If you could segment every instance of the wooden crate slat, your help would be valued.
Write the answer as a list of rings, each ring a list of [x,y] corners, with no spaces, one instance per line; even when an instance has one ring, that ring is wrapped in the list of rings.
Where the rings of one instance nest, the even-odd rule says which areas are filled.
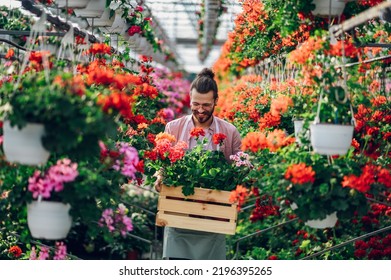
[[[195,188],[195,192],[194,195],[186,196],[187,199],[208,201],[221,203],[232,204],[229,200],[231,193],[230,191],[224,191],[207,189],[199,188]],[[162,186],[160,194],[163,196],[169,196],[183,198],[184,196],[182,192],[182,187],[174,187]]]
[[[203,219],[191,217],[178,216],[174,214],[166,214],[158,212],[156,219],[156,225],[161,226],[167,226],[179,228],[217,233],[232,235],[235,234],[236,227],[236,223],[232,221],[233,222],[224,222],[220,221]]]
[[[159,200],[159,208],[158,206],[159,211],[167,211],[181,213],[199,215],[203,216],[219,218],[232,219],[236,220],[237,216],[236,205],[232,206],[226,206],[197,202],[178,200],[162,197],[160,197]]]
[[[156,226],[167,226],[193,230],[226,234],[235,234],[237,215],[237,203],[233,203],[229,201],[231,191],[223,191],[199,188],[195,188],[195,194],[190,196],[184,196],[182,192],[182,187],[174,187],[162,186],[159,196],[158,207],[158,212],[156,218]]]

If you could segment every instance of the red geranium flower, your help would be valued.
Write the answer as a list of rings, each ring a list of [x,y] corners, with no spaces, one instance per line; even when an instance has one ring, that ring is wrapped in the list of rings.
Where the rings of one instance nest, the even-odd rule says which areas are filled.
[[[22,252],[21,248],[20,247],[15,245],[16,246],[9,247],[11,248],[7,251],[14,256],[12,257],[19,258],[21,256]]]
[[[201,136],[205,136],[205,133],[204,129],[203,129],[199,127],[194,127],[190,132],[190,136],[192,137],[199,138]]]
[[[221,133],[216,133],[215,135],[214,133],[212,140],[214,144],[219,145],[220,143],[220,146],[223,142],[225,138],[226,140],[227,136],[225,134]]]

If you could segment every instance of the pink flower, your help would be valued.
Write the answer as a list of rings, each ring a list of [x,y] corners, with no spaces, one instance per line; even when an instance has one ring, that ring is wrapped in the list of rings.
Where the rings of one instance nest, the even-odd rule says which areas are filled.
[[[55,253],[53,259],[54,260],[65,260],[66,258],[67,253],[67,249],[66,245],[62,242],[56,242],[56,248]]]
[[[49,258],[49,249],[46,247],[41,247],[41,248],[38,259],[41,260],[45,260]]]
[[[114,165],[113,166],[114,169],[119,171],[120,170],[122,174],[135,180],[136,178],[137,167],[139,162],[138,150],[133,147],[129,146],[129,144],[127,143],[122,142],[118,144],[119,148],[119,153],[123,156],[122,160],[118,159],[116,161]]]
[[[115,230],[114,226],[112,225],[114,224],[113,215],[114,214],[112,209],[108,208],[110,209],[106,209],[103,211],[101,219],[99,221],[99,225],[102,227],[106,225],[110,232],[111,232]]]
[[[106,226],[108,228],[109,232],[114,232],[115,230],[119,231],[122,236],[125,237],[127,233],[128,232],[133,230],[133,226],[131,218],[125,214],[129,211],[128,210],[123,204],[119,204],[119,205],[115,212],[111,209],[106,209],[103,211],[101,219],[99,221],[99,225],[102,227]]]
[[[50,198],[51,191],[53,190],[53,185],[51,181],[46,178],[46,177],[42,176],[40,171],[36,170],[33,175],[33,176],[28,179],[29,184],[28,186],[28,190],[33,193],[33,198],[38,198],[38,196],[42,196],[44,198]]]
[[[77,167],[77,163],[72,163],[70,159],[61,159],[63,160],[58,160],[56,165],[51,167],[50,168],[48,172],[48,177],[54,181],[55,182],[60,183],[71,182],[75,180],[75,179],[78,175]]]
[[[63,190],[64,186],[63,184],[65,183],[74,181],[78,174],[77,167],[77,163],[73,163],[68,159],[63,159],[58,161],[57,160],[57,164],[49,168],[46,174],[41,174],[41,171],[36,170],[33,175],[33,176],[28,179],[29,184],[28,186],[28,190],[33,193],[33,198],[36,198],[40,196],[44,198],[50,198],[52,190],[59,192]]]
[[[37,260],[36,250],[35,246],[33,246],[30,253],[29,258],[31,260]]]

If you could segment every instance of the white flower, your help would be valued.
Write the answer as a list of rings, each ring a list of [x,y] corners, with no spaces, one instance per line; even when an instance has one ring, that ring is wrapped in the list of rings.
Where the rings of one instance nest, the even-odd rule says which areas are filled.
[[[121,1],[117,0],[112,0],[109,6],[109,8],[112,10],[117,10],[121,5],[122,4]]]

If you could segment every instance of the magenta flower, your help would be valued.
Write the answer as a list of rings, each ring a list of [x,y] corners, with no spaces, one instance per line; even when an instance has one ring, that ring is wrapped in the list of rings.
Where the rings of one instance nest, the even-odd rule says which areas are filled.
[[[118,146],[120,155],[122,155],[122,160],[118,158],[113,166],[114,169],[121,172],[121,174],[122,174],[135,180],[136,178],[136,173],[137,171],[136,166],[138,165],[139,161],[138,151],[133,147],[132,147],[127,143],[121,142],[116,146]]]
[[[115,212],[111,209],[106,209],[103,211],[101,219],[99,221],[99,226],[103,227],[105,226],[108,228],[109,232],[114,232],[115,230],[120,233],[124,238],[128,232],[133,230],[133,226],[131,218],[126,215],[128,211],[128,210],[123,204],[119,204],[119,205]]]
[[[43,174],[38,170],[34,172],[33,176],[28,179],[28,190],[33,193],[33,198],[37,199],[40,195],[43,198],[50,198],[52,191],[59,192],[63,190],[64,186],[63,184],[65,183],[74,181],[78,174],[77,167],[77,163],[73,163],[68,159],[64,159],[57,161],[56,165],[50,167],[46,174]]]
[[[62,242],[56,242],[56,249],[53,258],[53,260],[65,260],[67,255],[67,249],[66,245]]]
[[[39,255],[38,260],[45,260],[49,258],[49,248],[45,247],[41,247],[41,249]]]

